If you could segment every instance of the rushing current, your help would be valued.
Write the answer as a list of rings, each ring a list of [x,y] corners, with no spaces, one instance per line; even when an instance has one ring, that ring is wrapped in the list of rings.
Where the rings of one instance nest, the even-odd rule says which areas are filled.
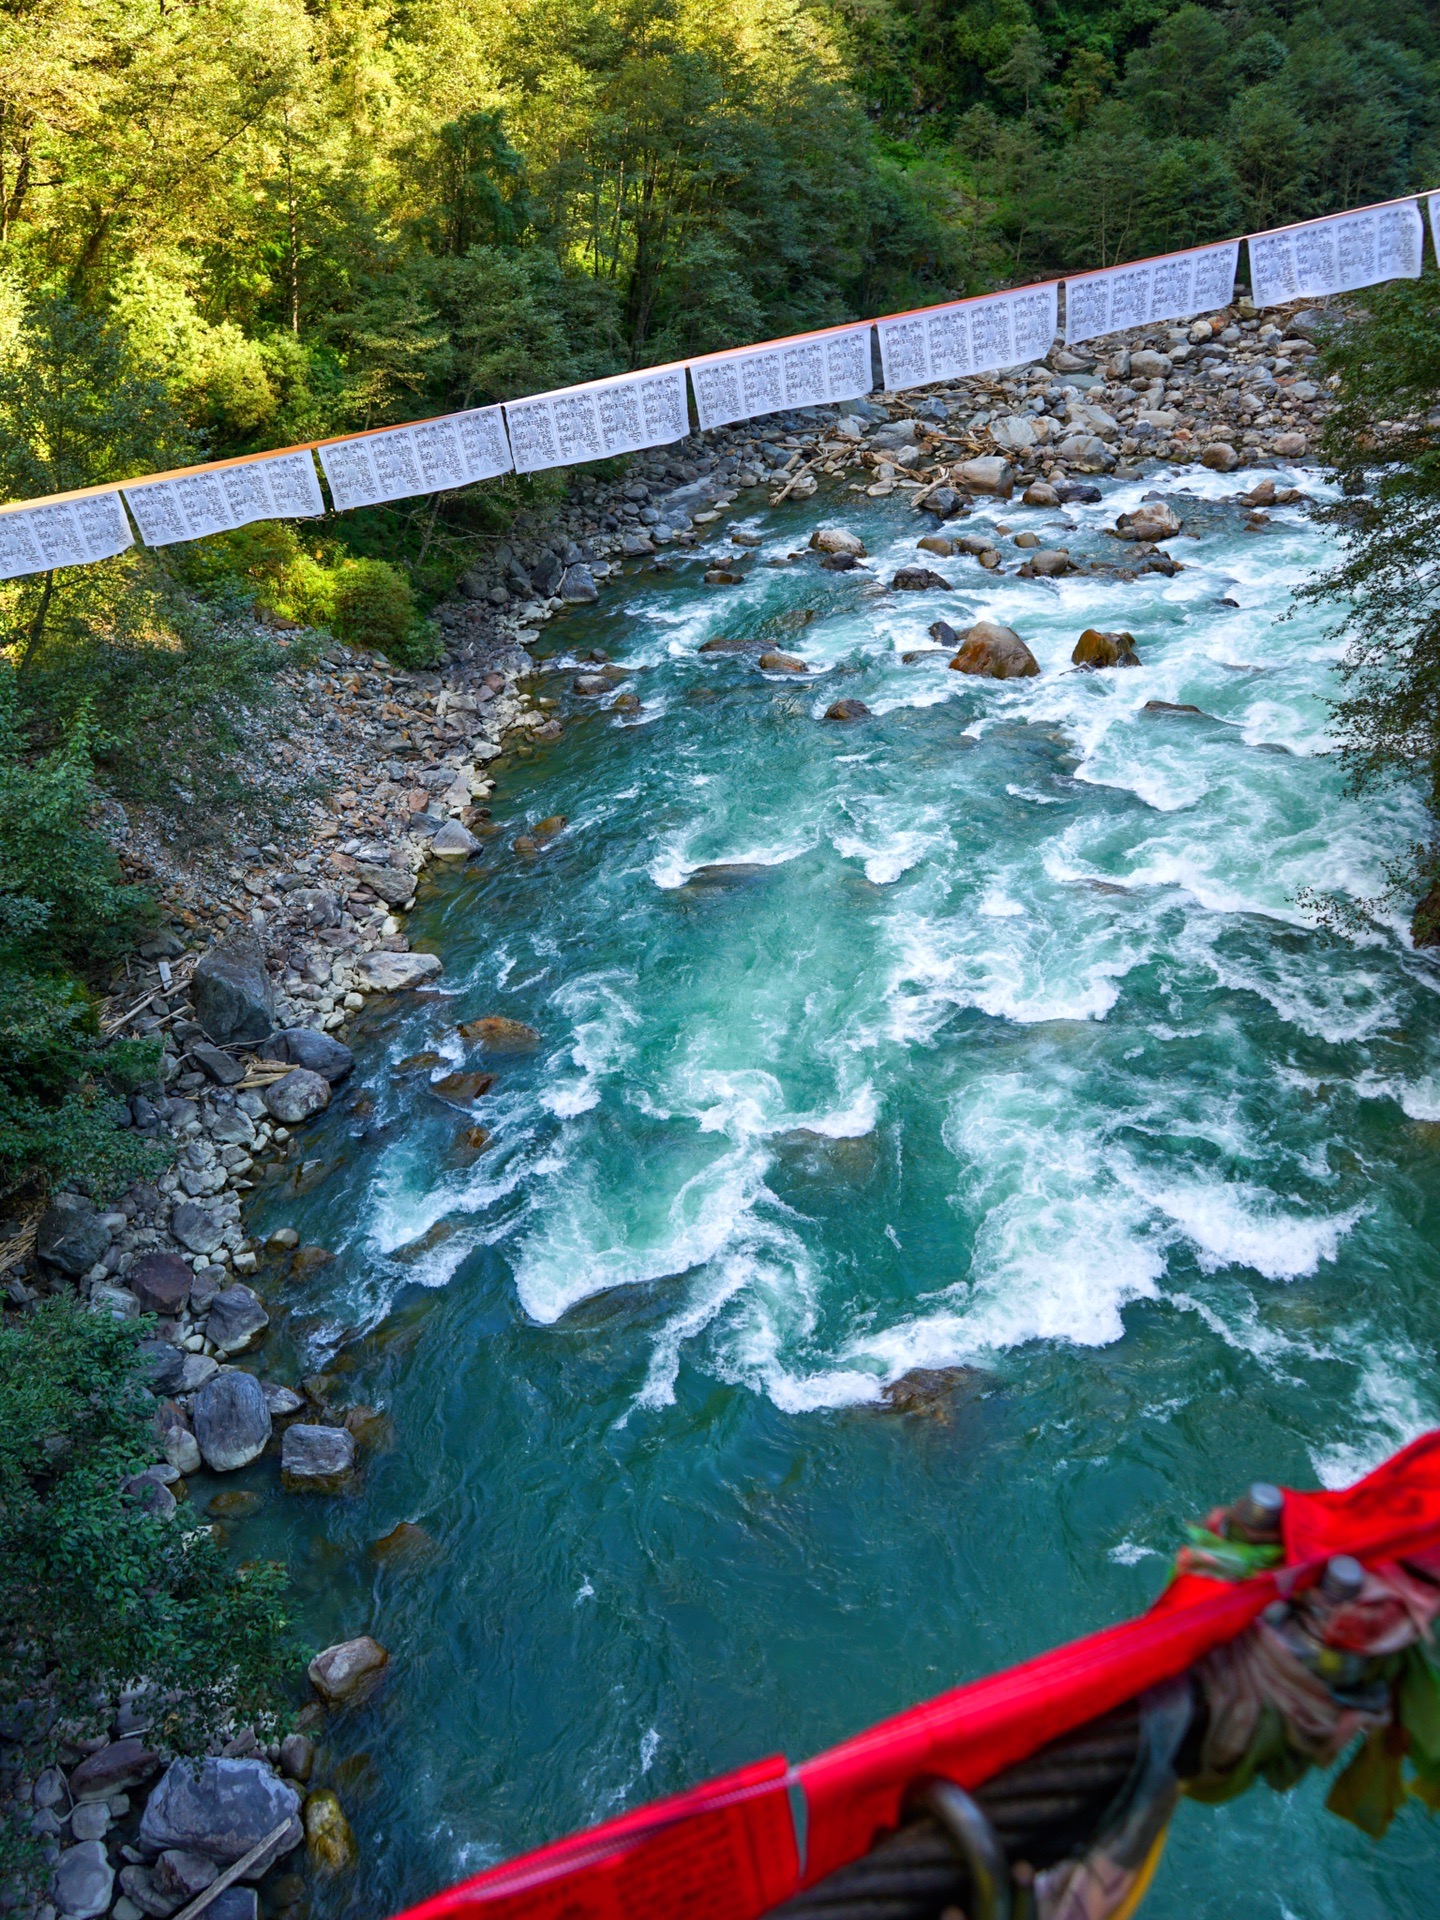
[[[928,1694],[1140,1610],[1162,1585],[1181,1523],[1258,1477],[1338,1486],[1438,1418],[1440,975],[1395,922],[1353,942],[1319,929],[1296,899],[1305,888],[1366,897],[1420,828],[1409,797],[1351,800],[1325,730],[1337,645],[1290,593],[1327,555],[1301,508],[1246,531],[1240,476],[1194,474],[1108,487],[1098,507],[977,509],[967,527],[1005,526],[1115,560],[1105,528],[1157,483],[1185,520],[1176,577],[1029,579],[987,575],[968,557],[938,562],[954,591],[889,592],[928,522],[897,495],[761,510],[552,625],[538,688],[575,711],[560,742],[501,762],[493,835],[467,870],[438,878],[409,931],[444,958],[443,994],[402,999],[360,1022],[357,1074],[255,1214],[335,1253],[331,1264],[260,1282],[289,1315],[270,1348],[276,1377],[335,1372],[334,1398],[381,1406],[394,1430],[346,1499],[274,1498],[230,1531],[237,1554],[283,1553],[312,1645],[371,1630],[394,1656],[388,1692],[334,1729],[321,1761],[359,1832],[362,1880],[315,1894],[316,1913],[379,1915],[523,1848],[769,1751],[798,1758]],[[1398,1920],[1432,1914],[1440,1837],[1417,1807],[1377,1846],[1322,1811],[1323,1781],[1281,1799],[1262,1787],[1227,1809],[1183,1807],[1147,1910],[1162,1920]],[[987,615],[1017,627],[1043,666],[1040,678],[1002,684],[952,673],[926,628]],[[638,714],[571,698],[576,663],[597,647],[626,669]],[[1133,632],[1141,669],[1082,674],[1068,660],[1084,626]],[[827,521],[862,534],[868,569],[826,573],[803,545]],[[806,676],[765,676],[752,655],[698,653],[712,637],[764,638],[810,663]],[[541,1034],[531,1053],[483,1055],[457,1027],[495,1013]],[[736,525],[763,537],[742,585],[701,584]],[[431,1082],[463,1066],[495,1075],[467,1112],[436,1098]],[[528,859],[512,841],[552,815],[568,824]],[[869,719],[825,721],[838,697],[863,699]],[[493,1138],[478,1155],[459,1136],[478,1121]]]

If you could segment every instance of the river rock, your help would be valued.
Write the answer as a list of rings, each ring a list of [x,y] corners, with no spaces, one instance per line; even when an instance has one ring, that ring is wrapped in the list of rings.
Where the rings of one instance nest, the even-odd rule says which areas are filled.
[[[171,1850],[204,1855],[223,1868],[236,1862],[283,1822],[287,1829],[246,1874],[247,1879],[260,1879],[276,1859],[291,1851],[302,1840],[299,1793],[257,1758],[202,1758],[173,1761],[148,1800],[140,1825],[138,1843],[143,1852],[156,1854]]]
[[[191,1044],[188,1050],[190,1058],[212,1082],[223,1087],[236,1086],[245,1076],[245,1069],[228,1053],[217,1047],[200,1042]]]
[[[1134,649],[1133,635],[1122,631],[1106,631],[1088,628],[1080,636],[1072,653],[1072,665],[1089,670],[1122,667],[1138,667],[1141,663]]]
[[[1003,680],[1038,675],[1041,669],[1027,645],[1013,629],[996,622],[980,621],[961,635],[962,646],[950,663],[952,669],[966,674]]]
[[[151,1871],[152,1885],[163,1897],[184,1905],[213,1884],[220,1872],[216,1864],[208,1855],[181,1849],[168,1849],[160,1855]]]
[[[567,604],[589,604],[598,601],[598,590],[593,576],[588,566],[577,563],[566,568],[558,585],[559,597]]]
[[[196,1018],[211,1041],[221,1045],[258,1042],[269,1035],[273,1027],[274,995],[262,948],[257,938],[247,930],[238,930],[223,937],[202,956],[193,973],[191,992]]]
[[[758,661],[759,668],[764,672],[799,674],[809,673],[808,663],[799,657],[775,650],[771,650],[761,654]]]
[[[907,566],[898,569],[891,582],[892,589],[902,591],[951,590],[951,583],[942,576],[929,569],[916,566]]]
[[[202,1353],[190,1353],[166,1340],[142,1340],[138,1351],[141,1369],[153,1392],[164,1395],[191,1394],[203,1387],[218,1371],[217,1362]]]
[[[1119,538],[1128,541],[1153,543],[1174,537],[1180,533],[1182,524],[1177,514],[1162,501],[1143,501],[1133,513],[1120,514],[1114,530]]]
[[[282,1483],[288,1492],[336,1493],[341,1491],[353,1475],[355,1456],[355,1439],[347,1429],[299,1423],[286,1428],[282,1445]]]
[[[1173,362],[1166,354],[1153,350],[1142,348],[1130,353],[1130,377],[1147,380],[1167,378],[1173,370]]]
[[[273,1119],[288,1127],[298,1125],[327,1107],[331,1097],[330,1084],[323,1074],[301,1067],[294,1070],[263,1090],[262,1097],[267,1111]]]
[[[480,842],[459,820],[451,819],[438,829],[431,841],[431,851],[437,858],[448,859],[466,858],[478,850]]]
[[[153,1251],[140,1255],[125,1276],[127,1284],[138,1300],[143,1311],[173,1317],[181,1313],[189,1301],[193,1279],[193,1269],[176,1255],[161,1251]]]
[[[72,1847],[62,1853],[54,1874],[54,1897],[61,1914],[71,1920],[92,1920],[106,1912],[110,1904],[115,1878],[102,1840],[89,1840]]]
[[[360,956],[355,968],[371,988],[392,991],[414,988],[443,971],[439,956],[423,953],[396,953],[380,951]]]
[[[348,1707],[357,1705],[370,1698],[380,1684],[389,1662],[389,1652],[369,1635],[326,1648],[309,1663],[307,1673],[316,1691],[328,1707]]]
[[[541,1036],[536,1029],[520,1021],[504,1016],[483,1016],[460,1025],[458,1031],[466,1041],[481,1044],[487,1051],[499,1053],[522,1053],[532,1051],[540,1044]]]
[[[259,1058],[290,1064],[320,1074],[333,1086],[353,1071],[354,1055],[350,1048],[319,1029],[294,1026],[276,1033],[259,1048]]]
[[[1103,468],[1114,461],[1103,439],[1093,432],[1080,432],[1071,434],[1061,441],[1056,451],[1058,458],[1068,466],[1091,470]]]
[[[919,499],[918,503],[923,510],[943,519],[957,516],[963,510],[964,501],[954,488],[942,484],[933,487]]]
[[[429,1082],[429,1090],[432,1095],[453,1105],[467,1108],[489,1091],[494,1082],[493,1074],[478,1071],[455,1070]]]
[[[871,711],[865,703],[855,698],[843,698],[832,703],[827,709],[824,716],[826,720],[843,722],[862,719],[870,716]]]
[[[951,471],[951,478],[955,485],[971,493],[994,495],[1007,499],[1012,496],[1015,480],[1014,470],[1007,461],[998,456],[981,456],[957,464]]]
[[[234,1283],[216,1294],[210,1306],[206,1324],[206,1336],[219,1351],[227,1355],[243,1351],[256,1344],[259,1336],[269,1324],[269,1317],[263,1305],[251,1289],[240,1283]]]
[[[650,554],[655,551],[654,541],[646,534],[637,532],[628,532],[622,536],[621,545],[622,553],[629,557],[638,557]]]
[[[304,1824],[308,1857],[317,1872],[332,1877],[355,1868],[358,1856],[353,1832],[335,1793],[329,1789],[320,1789],[307,1796],[304,1808]]]
[[[1027,488],[1022,497],[1023,503],[1030,506],[1052,508],[1060,504],[1059,496],[1055,488],[1047,482],[1035,481]]]
[[[867,550],[859,537],[845,529],[834,527],[821,527],[812,532],[809,544],[812,549],[829,554],[843,554],[858,558],[866,558]]]
[[[1067,481],[1054,484],[1053,489],[1061,505],[1098,503],[1102,498],[1101,490],[1090,482]]]
[[[35,1239],[35,1252],[42,1261],[74,1277],[81,1275],[103,1258],[109,1246],[111,1236],[93,1201],[82,1195],[62,1192],[55,1195],[38,1222]]]
[[[170,1221],[171,1234],[189,1251],[198,1254],[211,1254],[221,1245],[226,1223],[223,1215],[215,1207],[187,1200],[174,1205]]]
[[[157,1412],[156,1424],[161,1446],[168,1464],[183,1476],[199,1471],[203,1460],[193,1433],[177,1404],[172,1400],[164,1400]]]
[[[996,446],[1005,452],[1024,452],[1032,450],[1038,443],[1040,436],[1033,416],[1027,413],[1017,413],[992,420],[989,431]]]
[[[271,1437],[272,1420],[258,1381],[250,1373],[237,1369],[217,1373],[195,1396],[192,1413],[195,1436],[205,1464],[218,1473],[238,1470],[260,1455]]]
[[[1067,549],[1040,549],[1033,552],[1030,557],[1018,570],[1019,576],[1047,578],[1061,576],[1074,569]]]
[[[315,1745],[310,1737],[302,1733],[291,1733],[282,1740],[280,1747],[280,1765],[283,1773],[290,1778],[302,1783],[308,1781],[313,1770],[315,1757]]]
[[[1272,444],[1274,452],[1282,458],[1293,459],[1302,457],[1307,449],[1306,435],[1299,432],[1285,432],[1276,436]]]
[[[105,1800],[148,1781],[159,1769],[161,1762],[138,1738],[125,1738],[111,1743],[84,1759],[69,1776],[69,1787],[72,1798],[78,1802]]]
[[[408,868],[380,865],[358,864],[355,875],[388,906],[404,907],[415,891],[415,878]],[[263,1057],[284,1057],[267,1055]]]
[[[1204,448],[1200,456],[1202,465],[1208,469],[1221,472],[1232,472],[1241,464],[1240,457],[1233,446],[1225,442],[1215,442]]]

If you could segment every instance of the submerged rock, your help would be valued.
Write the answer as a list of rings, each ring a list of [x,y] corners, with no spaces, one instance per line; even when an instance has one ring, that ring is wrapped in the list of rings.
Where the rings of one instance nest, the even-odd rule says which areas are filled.
[[[506,1016],[483,1016],[461,1024],[458,1031],[466,1041],[481,1044],[486,1051],[507,1054],[531,1052],[541,1044],[541,1036],[537,1029],[522,1022]]]
[[[307,1796],[304,1809],[304,1822],[307,1853],[316,1871],[330,1877],[352,1870],[357,1863],[358,1855],[353,1832],[335,1793],[329,1789],[320,1789]]]
[[[762,671],[777,673],[802,674],[809,672],[808,663],[800,657],[773,650],[761,654],[758,664]]]
[[[282,1445],[282,1483],[289,1492],[337,1493],[345,1487],[353,1476],[355,1459],[355,1437],[344,1428],[298,1423],[287,1428]]]
[[[980,1370],[963,1365],[938,1369],[913,1369],[885,1386],[881,1396],[889,1407],[897,1412],[918,1414],[941,1420],[948,1418],[954,1398],[958,1393],[975,1391],[984,1385],[986,1377]]]
[[[826,711],[824,719],[834,721],[852,721],[870,716],[871,711],[865,703],[855,698],[844,698],[831,704]]]

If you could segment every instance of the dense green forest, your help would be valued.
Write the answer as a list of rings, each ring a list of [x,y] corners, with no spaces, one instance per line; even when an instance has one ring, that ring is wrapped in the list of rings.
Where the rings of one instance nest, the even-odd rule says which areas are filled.
[[[627,367],[1259,227],[1440,182],[1440,21],[1425,0],[1117,0],[739,0],[724,9],[664,0],[0,0],[0,495],[11,499],[508,397]],[[94,779],[119,798],[174,806],[180,832],[255,794],[238,751],[237,718],[267,700],[284,648],[239,614],[258,596],[313,623],[335,625],[380,582],[391,651],[416,663],[434,643],[421,615],[464,566],[472,542],[566,479],[544,474],[446,497],[363,511],[299,530],[271,527],[0,588],[0,1189],[31,1171],[119,1179],[97,1163],[97,1031],[85,992],[148,912],[99,835],[73,828]],[[158,734],[188,742],[181,774],[152,748]]]

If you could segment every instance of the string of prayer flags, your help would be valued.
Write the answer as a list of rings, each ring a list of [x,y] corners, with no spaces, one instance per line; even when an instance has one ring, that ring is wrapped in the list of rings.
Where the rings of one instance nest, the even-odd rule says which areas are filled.
[[[343,510],[456,488],[511,471],[513,465],[499,406],[495,406],[449,415],[407,426],[323,444],[317,449],[336,510]]]
[[[1065,279],[1067,346],[1115,332],[1223,308],[1232,301],[1240,242],[1230,241]]]
[[[103,560],[121,552],[133,545],[133,534],[116,489],[46,504],[0,508],[0,580]]]
[[[700,428],[705,430],[775,412],[819,406],[862,397],[874,390],[870,322],[817,332],[758,349],[734,349],[692,360],[689,365]]]
[[[123,495],[147,546],[155,547],[202,538],[261,520],[294,517],[319,517],[325,510],[311,454],[301,450],[176,475],[143,484],[125,486]]]
[[[1012,292],[955,302],[878,321],[886,390],[895,391],[1042,359],[1051,350],[1058,324],[1058,282],[1050,282]]]
[[[677,365],[623,375],[508,403],[504,408],[516,472],[526,473],[643,450],[681,440],[690,430],[684,366]]]
[[[1269,307],[1300,299],[1344,293],[1396,278],[1419,278],[1422,269],[1423,225],[1416,200],[1409,199],[1371,209],[1338,215],[1255,235],[1248,238],[1252,295],[1256,307]]]

